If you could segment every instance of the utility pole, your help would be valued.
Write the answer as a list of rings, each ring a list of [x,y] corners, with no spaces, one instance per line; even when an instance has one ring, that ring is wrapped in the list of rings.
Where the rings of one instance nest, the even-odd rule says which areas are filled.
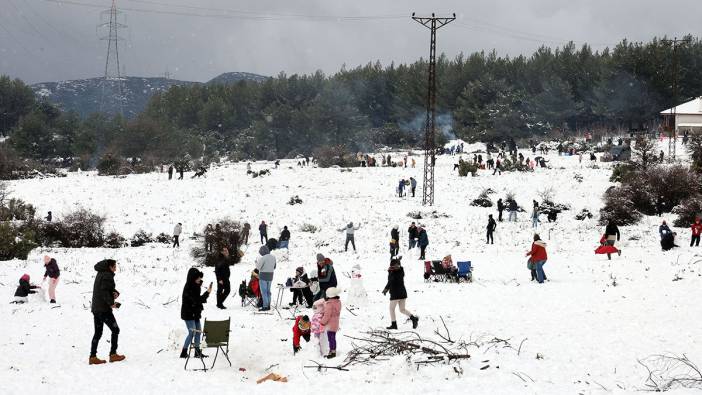
[[[434,170],[436,157],[435,136],[436,96],[436,31],[447,24],[456,19],[455,12],[452,17],[436,17],[434,13],[429,17],[416,17],[414,12],[411,18],[431,30],[428,78],[427,111],[425,127],[425,141],[424,148],[425,152],[424,165],[423,194],[422,204],[432,206],[434,203]]]
[[[116,110],[121,115],[123,115],[124,107],[124,96],[118,46],[118,42],[124,40],[119,34],[119,30],[128,27],[124,24],[118,22],[118,16],[120,13],[117,9],[116,4],[116,0],[113,0],[111,9],[101,12],[101,24],[97,27],[109,30],[107,34],[99,39],[103,41],[107,41],[107,51],[105,65],[104,77],[102,83],[102,92],[100,104],[100,112],[112,112]]]
[[[678,77],[679,70],[678,47],[691,41],[688,39],[677,39],[676,36],[673,40],[665,39],[661,42],[672,46],[672,60],[673,64],[672,71],[672,77],[673,99],[672,116],[668,119],[672,118],[672,126],[667,124],[669,131],[669,135],[668,158],[669,162],[674,162],[676,154],[677,126],[677,122],[676,115],[678,103]]]

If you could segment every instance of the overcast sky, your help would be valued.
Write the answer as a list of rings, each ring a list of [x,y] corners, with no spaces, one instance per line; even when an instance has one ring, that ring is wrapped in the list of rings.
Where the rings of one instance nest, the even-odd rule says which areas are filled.
[[[331,74],[345,64],[350,67],[376,60],[386,63],[410,62],[428,54],[429,31],[410,19],[410,13],[446,15],[456,12],[457,21],[438,31],[438,51],[450,55],[495,49],[501,55],[529,54],[542,43],[553,47],[571,39],[579,45],[588,41],[595,50],[614,45],[622,39],[645,41],[654,36],[702,35],[702,0],[494,0],[486,1],[446,0],[442,1],[392,0],[117,0],[117,6],[123,8],[122,20],[129,26],[120,33],[125,39],[120,45],[120,60],[128,76],[163,76],[167,69],[174,79],[206,81],[223,72],[242,71],[265,75],[308,73],[319,69]],[[106,43],[98,39],[107,32],[98,29],[101,8],[108,9],[112,0],[0,0],[0,73],[20,78],[30,83],[101,76],[104,72]],[[361,17],[353,20],[339,20],[328,16]]]

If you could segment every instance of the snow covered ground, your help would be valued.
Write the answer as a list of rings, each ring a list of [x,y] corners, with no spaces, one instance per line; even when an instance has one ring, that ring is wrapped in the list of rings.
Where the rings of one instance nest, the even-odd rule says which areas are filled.
[[[212,170],[204,180],[168,181],[165,173],[108,178],[86,172],[62,178],[13,182],[14,195],[33,203],[41,214],[51,209],[56,217],[82,206],[107,216],[106,227],[129,237],[138,230],[170,233],[175,222],[183,222],[185,240],[178,251],[159,245],[118,249],[35,250],[27,260],[0,263],[0,288],[9,302],[21,274],[28,273],[39,282],[43,273],[41,258],[47,253],[56,258],[63,272],[57,292],[60,306],[49,305],[35,295],[27,305],[0,304],[3,335],[0,339],[0,392],[4,394],[45,393],[236,393],[247,390],[256,393],[435,393],[566,394],[631,393],[643,389],[647,372],[636,360],[661,352],[684,353],[692,360],[702,363],[699,250],[686,247],[690,231],[678,228],[682,247],[666,253],[660,251],[657,232],[658,218],[646,218],[636,227],[621,227],[623,256],[611,259],[593,254],[603,228],[595,220],[577,221],[573,217],[584,207],[597,214],[611,172],[610,164],[598,163],[599,170],[579,165],[577,157],[548,156],[553,169],[537,169],[535,173],[506,173],[499,177],[480,170],[477,177],[460,178],[451,170],[458,157],[440,157],[437,162],[435,208],[421,208],[421,168],[359,168],[347,173],[336,169],[296,168],[294,161],[286,161],[269,176],[253,179],[245,175],[245,164],[229,164]],[[264,315],[240,307],[236,289],[252,268],[258,247],[256,226],[264,219],[272,237],[286,224],[293,234],[289,253],[274,252],[280,259],[274,283],[283,282],[300,265],[312,270],[318,251],[334,260],[341,288],[348,289],[351,266],[361,264],[368,301],[355,303],[353,313],[343,309],[338,337],[340,356],[332,362],[324,362],[309,343],[294,357],[291,342],[292,312]],[[216,310],[212,296],[202,316],[213,319],[232,317],[231,369],[223,358],[209,373],[184,371],[178,355],[186,332],[180,317],[180,297],[188,268],[193,264],[189,235],[226,216],[253,224],[251,244],[241,264],[232,268],[232,289],[227,311]],[[349,371],[303,369],[313,360],[334,365],[342,362],[351,345],[346,336],[388,326],[387,298],[380,293],[387,277],[389,229],[400,224],[409,309],[420,316],[419,334],[433,339],[443,317],[454,339],[471,340],[508,339],[514,348],[493,347],[469,348],[472,358],[458,364],[417,367],[398,357],[369,366],[351,366]],[[543,223],[538,230],[548,244],[549,259],[545,269],[550,281],[542,285],[531,282],[525,258],[533,233],[526,213],[520,214],[519,223],[498,223],[494,245],[485,245],[484,230],[491,208],[471,207],[470,202],[486,187],[494,189],[493,202],[512,190],[521,206],[528,207],[541,189],[554,187],[556,202],[572,204],[572,210],[560,215],[556,224]],[[123,307],[115,313],[121,330],[119,351],[128,357],[125,362],[90,367],[87,363],[93,328],[89,307],[94,275],[93,264],[104,258],[115,258],[120,264],[116,279]],[[438,217],[422,219],[430,238],[427,259],[440,259],[449,253],[456,260],[471,260],[474,265],[474,283],[424,283],[417,249],[407,252],[406,229],[411,221],[408,212],[437,210]],[[356,236],[358,253],[344,252],[340,228],[349,221],[362,225]],[[400,178],[411,176],[420,180],[418,198],[397,198],[394,190]],[[254,382],[271,371],[288,377],[289,383]],[[109,332],[106,327],[98,356],[107,357]],[[316,234],[300,232],[300,227],[308,222],[321,228]],[[205,268],[205,284],[215,280],[213,270]],[[285,204],[295,194],[304,202],[293,206]],[[254,169],[270,168],[270,164],[254,163]],[[349,308],[348,291],[340,299]],[[573,179],[576,172],[584,176],[581,183]],[[400,318],[401,330],[412,326]]]

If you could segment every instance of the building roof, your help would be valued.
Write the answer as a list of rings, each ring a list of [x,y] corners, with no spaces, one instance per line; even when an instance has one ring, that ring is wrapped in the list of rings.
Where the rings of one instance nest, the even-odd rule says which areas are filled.
[[[702,97],[698,97],[690,101],[679,105],[661,112],[660,114],[665,115],[672,115],[675,110],[675,114],[694,115],[702,115]]]

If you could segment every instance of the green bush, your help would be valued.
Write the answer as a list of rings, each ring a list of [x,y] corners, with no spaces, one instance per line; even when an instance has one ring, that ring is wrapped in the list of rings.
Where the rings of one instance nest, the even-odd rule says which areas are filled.
[[[600,211],[600,224],[605,225],[611,220],[618,225],[632,225],[636,223],[641,219],[642,215],[637,209],[635,205],[630,198],[633,193],[630,187],[623,186],[621,187],[612,187],[607,190],[604,197],[605,203],[604,207]]]
[[[20,199],[13,198],[8,201],[6,205],[0,207],[0,221],[6,221],[19,220],[24,221],[28,220],[33,219],[36,211],[32,205],[25,202]]]
[[[35,235],[30,229],[24,229],[24,231],[18,226],[8,222],[2,222],[0,225],[0,260],[21,259],[26,259],[30,251],[38,246],[34,241]]]
[[[335,146],[324,146],[316,149],[314,153],[314,157],[317,161],[318,166],[321,168],[326,168],[334,166],[345,167],[359,167],[359,162],[354,154],[348,151],[346,147],[342,145],[337,145]]]
[[[702,218],[702,197],[698,196],[687,200],[673,209],[672,212],[679,216],[674,221],[673,225],[676,227],[689,227],[697,217]]]

